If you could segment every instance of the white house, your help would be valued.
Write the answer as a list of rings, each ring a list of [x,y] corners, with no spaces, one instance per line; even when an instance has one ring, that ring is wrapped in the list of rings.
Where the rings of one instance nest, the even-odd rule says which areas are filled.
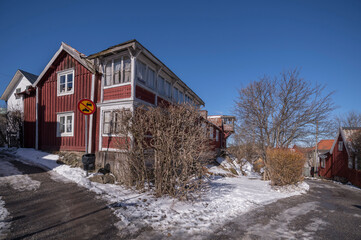
[[[1,100],[5,100],[7,103],[7,109],[8,111],[15,110],[19,110],[23,112],[24,105],[22,96],[16,94],[23,92],[30,86],[35,82],[38,76],[19,69],[15,74],[7,87],[1,97]]]

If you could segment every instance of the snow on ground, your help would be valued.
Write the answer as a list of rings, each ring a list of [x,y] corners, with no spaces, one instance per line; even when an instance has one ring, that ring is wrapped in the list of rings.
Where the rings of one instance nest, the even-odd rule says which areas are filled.
[[[35,190],[39,188],[40,186],[40,182],[32,179],[27,175],[25,175],[17,169],[14,165],[9,162],[5,161],[0,161],[0,185],[8,185],[14,189],[17,190],[21,191],[30,190]]]
[[[0,195],[0,239],[5,239],[8,231],[9,231],[10,227],[10,223],[6,221],[6,219],[9,215],[9,213],[5,207],[5,203],[2,199]]]
[[[130,189],[117,185],[96,183],[92,182],[85,176],[85,172],[79,168],[72,168],[66,165],[59,165],[56,163],[57,155],[44,153],[31,149],[18,149],[17,156],[24,160],[44,167],[51,166],[52,171],[49,172],[55,180],[59,181],[63,179],[62,177],[75,182],[79,185],[85,187],[98,194],[102,198],[108,201],[114,210],[114,214],[119,217],[121,221],[116,225],[119,229],[124,231],[133,232],[145,226],[150,226],[157,231],[166,234],[170,233],[175,238],[189,235],[201,237],[211,232],[218,227],[221,227],[225,222],[238,215],[258,206],[270,203],[279,199],[304,193],[308,190],[308,186],[305,182],[291,189],[274,189],[270,186],[268,181],[262,181],[258,179],[243,177],[230,178],[226,177],[214,177],[209,180],[209,187],[204,193],[201,199],[191,202],[182,202],[168,197],[156,198],[152,195],[148,193],[139,193]]]

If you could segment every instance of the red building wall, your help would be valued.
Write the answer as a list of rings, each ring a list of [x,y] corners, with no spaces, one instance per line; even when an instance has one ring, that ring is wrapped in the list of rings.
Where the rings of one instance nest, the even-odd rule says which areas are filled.
[[[25,95],[24,98],[24,147],[27,148],[35,148],[36,124],[36,97],[35,92],[32,92],[31,95]]]
[[[104,101],[121,99],[128,98],[132,97],[131,96],[131,84],[128,84],[128,85],[116,87],[104,89],[103,98]]]
[[[327,178],[331,178],[333,177],[332,172],[332,155],[329,155],[325,160],[325,166],[323,169],[321,166],[321,162],[322,160],[320,161],[319,172],[320,176]]]
[[[338,148],[338,145],[339,141],[342,141],[342,138],[340,134],[338,138],[333,151],[332,156],[332,163],[333,161],[332,168],[332,175],[335,176],[343,177],[347,178],[348,164],[348,155],[344,144],[343,147],[342,151],[341,152]]]
[[[155,94],[137,85],[136,88],[136,98],[140,99],[146,102],[153,104],[155,104]]]
[[[91,91],[92,73],[69,55],[65,52],[62,52],[50,68],[38,85],[39,89],[39,149],[50,150],[64,150],[85,151],[84,120],[84,115],[77,110],[77,103],[81,98],[91,98]],[[61,96],[57,97],[57,72],[63,70],[69,69],[70,68],[74,68],[74,93],[69,95]],[[57,137],[57,113],[65,112],[70,111],[74,112],[74,137]]]

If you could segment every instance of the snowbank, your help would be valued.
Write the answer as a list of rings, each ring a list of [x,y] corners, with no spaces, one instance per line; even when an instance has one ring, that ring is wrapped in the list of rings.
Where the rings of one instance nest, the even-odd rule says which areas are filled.
[[[260,205],[264,205],[282,198],[305,193],[308,189],[308,185],[304,183],[293,189],[272,189],[268,182],[257,179],[250,179],[247,177],[224,178],[220,177],[214,177],[209,180],[209,187],[205,190],[201,199],[193,202],[182,202],[167,197],[157,198],[148,193],[140,193],[130,190],[118,185],[104,184],[96,183],[92,182],[85,176],[85,172],[79,168],[71,168],[66,165],[56,165],[57,155],[49,154],[38,151],[26,149],[18,149],[17,156],[26,161],[43,166],[47,166],[51,169],[50,173],[55,181],[73,181],[82,186],[98,194],[102,198],[108,201],[115,214],[121,220],[116,224],[120,230],[131,233],[136,231],[146,226],[150,226],[159,233],[166,234],[170,233],[175,238],[180,237],[184,239],[187,235],[200,238],[210,233],[215,229],[222,226],[225,222],[236,216]]]
[[[10,227],[10,223],[4,220],[9,216],[9,213],[5,207],[5,203],[2,199],[0,195],[0,239],[5,239],[8,231],[9,231]]]

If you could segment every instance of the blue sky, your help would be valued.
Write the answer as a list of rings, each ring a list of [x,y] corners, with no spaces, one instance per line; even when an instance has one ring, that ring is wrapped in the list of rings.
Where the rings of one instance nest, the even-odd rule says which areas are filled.
[[[338,108],[334,114],[343,113],[352,110],[360,111],[361,95],[361,1],[218,1],[71,1],[0,1],[0,91],[2,93],[18,68],[36,74],[41,72],[63,41],[87,55],[100,51],[110,46],[135,38],[158,57],[205,101],[206,107],[210,114],[231,114],[238,89],[265,74],[273,76],[284,70],[295,68],[301,68],[301,76],[310,82],[327,85],[326,91],[335,91],[334,100]]]

